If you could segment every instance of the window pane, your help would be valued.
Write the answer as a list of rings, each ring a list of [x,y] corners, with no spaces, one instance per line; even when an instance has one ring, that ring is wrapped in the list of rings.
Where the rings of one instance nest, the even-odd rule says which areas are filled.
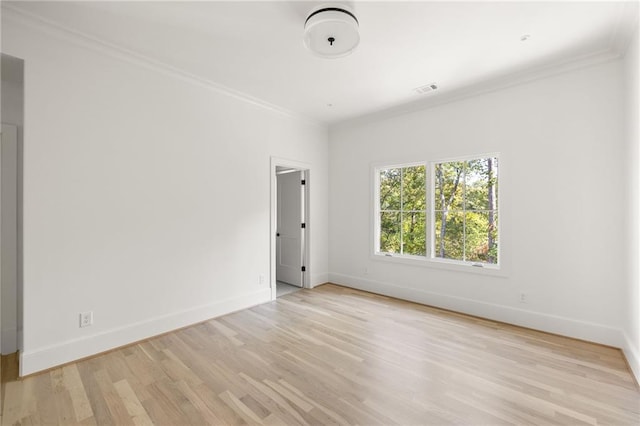
[[[497,171],[497,162],[495,158],[487,158],[468,161],[467,163],[465,185],[466,195],[466,210],[495,210],[497,205],[496,193]]]
[[[464,250],[464,225],[463,221],[464,217],[464,213],[454,213],[450,212],[436,211],[435,214],[434,240],[435,240],[433,257],[440,258],[463,260]]]
[[[484,210],[488,209],[487,203],[488,197],[488,185],[486,161],[484,160],[473,160],[467,162],[465,185],[466,195],[466,210]]]
[[[380,252],[395,253],[400,253],[401,233],[400,218],[401,216],[399,212],[382,212],[380,215]]]
[[[493,264],[497,263],[497,248],[498,244],[497,237],[497,214],[486,212],[466,212],[466,256],[468,261],[477,262],[489,263]]]
[[[403,220],[402,229],[403,233],[402,237],[404,254],[413,255],[426,256],[426,216],[424,212],[405,212],[403,215]]]
[[[434,184],[435,188],[434,200],[435,204],[435,209],[440,210],[458,210],[463,208],[463,197],[464,175],[465,162],[451,162],[447,163],[440,163],[435,165],[434,176],[435,180]]]
[[[414,167],[408,167],[403,169],[403,210],[406,211],[425,210],[426,206],[426,179],[425,166],[416,166]]]
[[[400,210],[401,206],[401,168],[396,168],[394,169],[386,169],[380,171],[380,210]]]

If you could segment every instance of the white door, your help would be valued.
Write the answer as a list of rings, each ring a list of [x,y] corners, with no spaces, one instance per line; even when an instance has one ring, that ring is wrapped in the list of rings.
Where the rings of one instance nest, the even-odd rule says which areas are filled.
[[[277,220],[276,243],[276,280],[303,288],[303,274],[302,269],[303,265],[304,221],[304,200],[303,196],[304,188],[302,181],[305,172],[294,171],[277,175]]]

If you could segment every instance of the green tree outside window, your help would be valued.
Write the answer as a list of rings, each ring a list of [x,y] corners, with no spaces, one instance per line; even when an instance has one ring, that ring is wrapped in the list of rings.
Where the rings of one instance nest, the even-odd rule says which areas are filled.
[[[434,169],[434,248],[433,257],[446,259],[493,264],[498,264],[498,157],[490,157],[472,160],[436,163]]]
[[[379,252],[419,256],[426,256],[426,169],[424,165],[383,169],[379,171],[379,219],[380,227]]]
[[[424,164],[400,166],[378,169],[378,232],[377,251],[384,254],[429,257],[457,261],[486,264],[498,264],[499,239],[498,230],[498,157],[489,157],[432,163],[430,189],[430,207],[427,202],[427,169]]]

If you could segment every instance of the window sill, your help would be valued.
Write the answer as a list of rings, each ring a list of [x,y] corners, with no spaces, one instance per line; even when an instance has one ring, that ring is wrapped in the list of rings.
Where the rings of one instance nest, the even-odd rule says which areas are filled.
[[[444,259],[433,259],[422,257],[415,257],[375,253],[371,255],[372,260],[400,264],[436,269],[467,273],[490,276],[503,277],[507,277],[507,273],[503,266],[481,264],[484,266],[475,266],[470,263],[461,263],[453,261],[449,261]]]

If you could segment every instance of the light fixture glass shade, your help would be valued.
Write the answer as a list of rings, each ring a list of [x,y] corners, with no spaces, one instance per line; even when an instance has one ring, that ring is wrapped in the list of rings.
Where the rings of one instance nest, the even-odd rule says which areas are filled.
[[[357,20],[353,13],[342,7],[322,7],[311,13],[305,22],[304,43],[306,47],[317,55],[326,58],[336,58],[343,57],[350,54],[359,44],[360,38],[358,29],[359,25]]]

